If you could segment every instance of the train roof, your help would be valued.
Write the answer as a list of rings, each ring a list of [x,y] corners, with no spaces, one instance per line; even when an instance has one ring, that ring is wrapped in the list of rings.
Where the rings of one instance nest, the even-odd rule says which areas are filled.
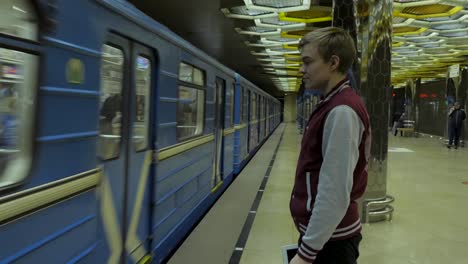
[[[174,44],[192,53],[208,63],[218,68],[228,74],[235,76],[236,72],[221,63],[173,32],[170,29],[151,18],[127,1],[123,0],[96,0],[97,2],[122,15],[141,26]]]

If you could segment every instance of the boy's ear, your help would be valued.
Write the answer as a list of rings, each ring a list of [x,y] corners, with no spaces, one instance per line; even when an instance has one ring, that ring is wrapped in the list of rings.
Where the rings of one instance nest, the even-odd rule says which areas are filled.
[[[330,59],[330,66],[332,70],[338,70],[338,69],[340,62],[340,58],[336,55],[332,55]]]

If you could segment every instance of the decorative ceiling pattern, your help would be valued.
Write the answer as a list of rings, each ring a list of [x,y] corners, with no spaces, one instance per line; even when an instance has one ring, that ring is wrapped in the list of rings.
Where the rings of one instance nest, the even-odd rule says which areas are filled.
[[[392,60],[392,83],[397,86],[403,83],[410,78],[424,78],[429,79],[446,78],[448,67],[455,64],[465,65],[468,57],[468,0],[434,0],[414,1],[394,0]]]
[[[248,36],[256,36],[245,43],[251,50],[251,54],[254,55],[263,67],[263,73],[269,75],[277,88],[284,92],[297,91],[301,82],[301,74],[298,72],[301,65],[300,53],[298,49],[299,40],[308,32],[317,28],[331,25],[332,17],[332,9],[331,4],[324,6],[315,5],[309,0],[244,0],[245,5],[228,8],[224,8],[221,10],[227,17],[235,19],[246,19],[254,21],[255,25],[246,28],[236,27],[236,32]]]
[[[405,81],[409,78],[445,78],[449,66],[455,64],[465,65],[468,54],[468,0],[394,0],[393,26],[392,65],[392,83],[396,85]],[[244,0],[244,5],[220,9],[226,17],[234,19],[245,19],[254,21],[255,26],[239,27],[235,29],[239,34],[256,37],[244,42],[263,67],[264,74],[270,76],[275,85],[284,92],[297,91],[301,82],[301,75],[299,71],[301,62],[297,44],[304,34],[317,28],[331,25],[332,17],[332,6],[331,1],[320,1],[321,5],[315,5],[319,1],[303,0]]]

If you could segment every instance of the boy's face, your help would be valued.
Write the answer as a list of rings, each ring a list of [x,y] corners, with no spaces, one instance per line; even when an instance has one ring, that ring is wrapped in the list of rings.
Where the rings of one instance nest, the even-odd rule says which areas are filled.
[[[319,55],[317,46],[314,44],[307,44],[302,48],[301,55],[302,60],[303,64],[300,71],[303,75],[303,81],[306,89],[317,89],[322,90],[326,89],[332,73],[336,68],[331,64],[332,58],[329,62],[325,62],[321,56]]]

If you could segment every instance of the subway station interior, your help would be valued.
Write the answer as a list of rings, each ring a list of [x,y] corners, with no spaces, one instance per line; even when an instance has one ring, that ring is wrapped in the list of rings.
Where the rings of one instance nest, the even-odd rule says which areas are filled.
[[[468,264],[468,122],[465,111],[468,106],[468,0],[168,0],[0,0],[0,264],[18,263],[143,264],[155,263],[234,264],[306,263],[323,264]],[[339,28],[352,40],[356,56],[340,83],[328,90],[307,86],[306,35],[332,27]],[[344,139],[327,137],[332,108],[323,113],[333,103],[351,110],[363,126],[353,148],[359,160],[345,154],[331,161],[325,153]],[[325,205],[336,205],[343,183],[325,173],[342,167],[351,165],[346,184],[346,205],[338,219],[321,218],[332,228],[321,243],[317,237],[326,231],[316,230],[319,217]],[[368,113],[366,122],[349,101],[337,101],[343,90],[349,90]],[[295,199],[304,200],[305,225],[299,222],[293,210]],[[313,168],[301,175],[301,165],[309,156],[315,158]],[[362,173],[367,180],[361,195],[353,196]],[[343,225],[352,210],[356,212],[355,223]],[[336,134],[348,139],[351,129]],[[345,260],[352,248],[353,261]],[[348,244],[358,234],[358,244]],[[306,190],[298,197],[298,187]]]

